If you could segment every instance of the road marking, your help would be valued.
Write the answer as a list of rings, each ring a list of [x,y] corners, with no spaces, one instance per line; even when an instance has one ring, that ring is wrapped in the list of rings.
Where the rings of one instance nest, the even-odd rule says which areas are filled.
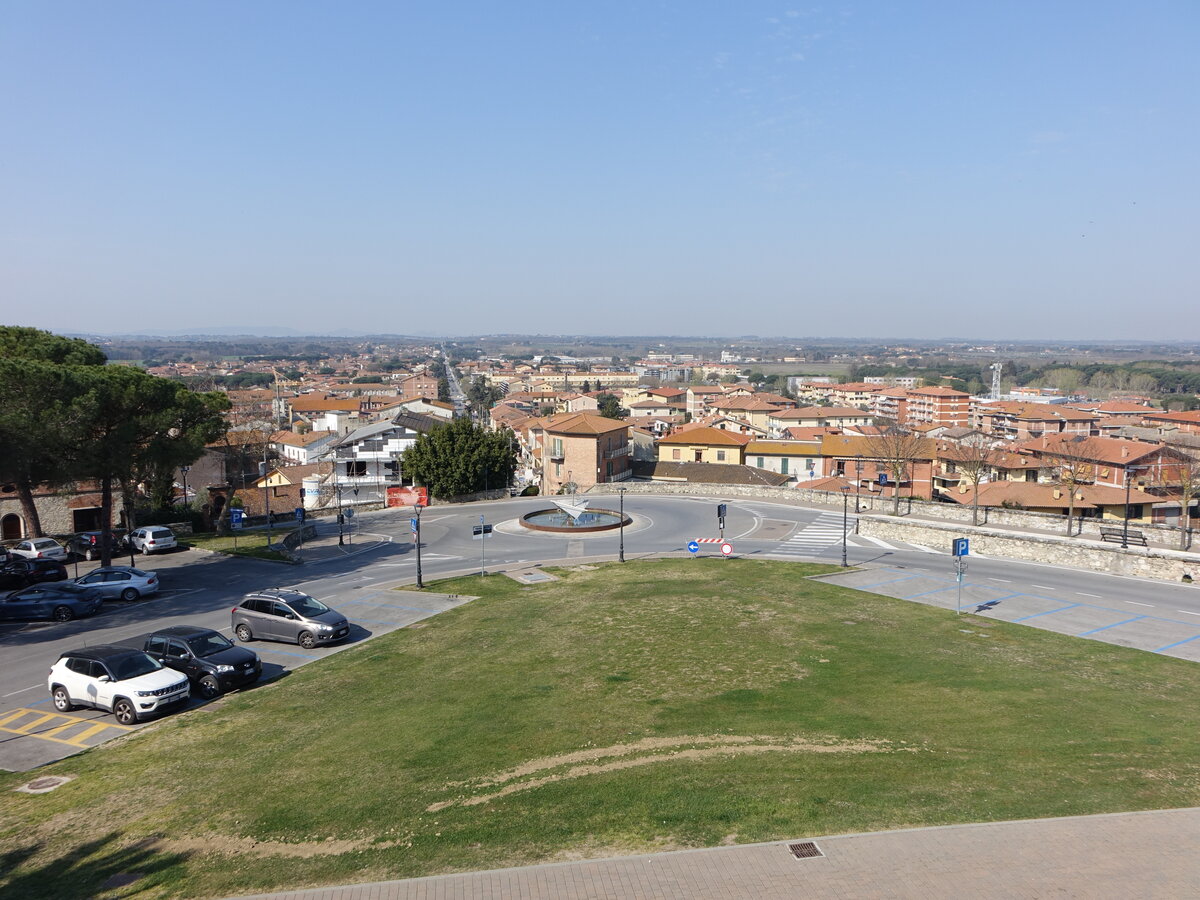
[[[1013,620],[1015,622],[1021,622],[1030,619],[1053,614],[1081,606],[1083,604],[1075,603],[1059,608],[1046,611],[1041,613],[1033,614],[1018,618]]]
[[[1099,595],[1083,592],[1076,591],[1075,593],[1078,595],[1096,599],[1102,599]]]
[[[1012,583],[1012,580],[1008,579],[999,578],[993,577],[989,577],[989,580],[1005,583]]]
[[[16,735],[54,742],[82,749],[90,747],[84,741],[107,729],[129,732],[132,728],[114,723],[105,722],[57,713],[44,713],[39,710],[24,708],[6,712],[0,719],[0,731]],[[34,729],[52,720],[63,720],[63,722],[41,733],[34,733]],[[62,733],[78,726],[84,726],[82,731],[69,738],[58,737]],[[29,721],[20,722],[20,720],[29,716],[36,717]]]
[[[1136,605],[1150,608],[1154,608],[1153,604],[1142,603],[1134,601],[1123,601],[1126,603],[1132,605]]]
[[[1032,587],[1044,590],[1056,590],[1053,587],[1035,584],[1031,584]]]
[[[1200,635],[1197,635],[1190,638],[1175,642],[1156,649],[1154,652],[1160,652],[1200,639]]]
[[[1193,615],[1200,616],[1200,612],[1193,611],[1189,610],[1175,610],[1181,613]]]
[[[31,690],[37,689],[41,685],[36,685],[29,687],[25,688],[2,695],[4,699],[15,695],[21,693]]]
[[[1143,614],[1108,626],[1099,627],[1078,634],[1077,636],[1085,636],[1117,627],[1146,618]]]

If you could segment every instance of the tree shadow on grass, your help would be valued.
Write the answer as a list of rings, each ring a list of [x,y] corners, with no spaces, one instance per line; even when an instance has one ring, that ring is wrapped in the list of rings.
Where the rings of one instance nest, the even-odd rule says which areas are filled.
[[[188,854],[157,850],[157,839],[150,838],[125,847],[114,847],[120,834],[114,832],[73,848],[67,856],[55,858],[32,868],[15,869],[26,865],[30,859],[47,849],[47,843],[35,843],[0,854],[0,895],[7,900],[58,900],[69,897],[101,897],[111,899],[134,896],[156,880],[154,875],[178,866],[186,860]]]

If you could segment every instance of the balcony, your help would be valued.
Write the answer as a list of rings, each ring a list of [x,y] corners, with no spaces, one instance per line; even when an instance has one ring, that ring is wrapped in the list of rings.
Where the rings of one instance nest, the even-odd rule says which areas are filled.
[[[610,460],[628,456],[632,451],[632,446],[627,444],[622,447],[604,451],[602,459],[606,460]]]

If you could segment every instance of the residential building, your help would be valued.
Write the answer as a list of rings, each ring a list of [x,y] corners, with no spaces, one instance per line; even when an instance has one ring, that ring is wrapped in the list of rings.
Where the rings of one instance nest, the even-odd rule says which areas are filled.
[[[404,412],[398,414],[389,420],[360,427],[345,435],[332,446],[325,457],[334,463],[329,482],[330,489],[341,492],[343,505],[351,503],[377,503],[386,501],[386,487],[404,484],[400,458],[403,452],[413,445],[419,435],[426,433],[445,421],[433,417]]]
[[[908,391],[908,397],[905,422],[909,424],[925,424],[950,427],[966,427],[970,421],[970,404],[971,398],[968,393],[941,386],[913,388]]]
[[[564,488],[583,491],[597,484],[623,481],[631,476],[630,459],[632,448],[629,438],[629,426],[626,422],[589,413],[562,413],[539,420],[529,428],[539,433],[531,442],[536,461],[540,463],[541,489],[542,494],[555,494]]]
[[[744,447],[753,440],[751,436],[724,429],[708,426],[681,429],[658,440],[658,460],[670,462],[677,461],[729,464],[744,464]]]
[[[271,436],[271,448],[279,458],[292,465],[309,465],[314,463],[324,455],[339,436],[335,431],[311,431],[304,433],[289,431],[278,431]]]
[[[819,443],[782,440],[754,440],[745,446],[744,457],[747,465],[788,476],[791,482],[805,481],[822,476],[822,462]]]

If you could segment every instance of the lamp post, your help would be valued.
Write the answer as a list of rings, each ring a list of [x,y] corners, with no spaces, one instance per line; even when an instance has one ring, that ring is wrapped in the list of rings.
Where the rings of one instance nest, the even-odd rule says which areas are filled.
[[[1122,549],[1128,549],[1128,534],[1130,514],[1130,506],[1131,476],[1135,470],[1133,466],[1124,466],[1125,486],[1125,495],[1124,516],[1121,545]]]
[[[416,514],[416,532],[415,536],[416,546],[416,586],[419,590],[423,588],[422,566],[421,559],[421,530],[420,519],[422,507],[420,503],[416,503],[414,507]]]
[[[859,534],[859,522],[858,517],[861,513],[861,490],[862,472],[864,467],[864,463],[861,454],[857,454],[855,465],[856,477],[856,509],[855,534]]]
[[[335,488],[336,492],[338,513],[337,514],[337,522],[339,526],[339,546],[344,546],[344,514],[342,506],[342,488],[339,482],[335,482]]]
[[[623,500],[625,488],[618,488],[619,500],[620,533],[619,554],[619,562],[625,563],[624,542],[624,525]]]
[[[180,471],[182,475],[184,507],[187,508],[189,504],[189,500],[187,480],[187,475],[190,470],[190,466],[180,466]]]
[[[847,513],[849,486],[841,488],[843,496],[843,522],[842,545],[842,567],[848,567],[847,554]]]

